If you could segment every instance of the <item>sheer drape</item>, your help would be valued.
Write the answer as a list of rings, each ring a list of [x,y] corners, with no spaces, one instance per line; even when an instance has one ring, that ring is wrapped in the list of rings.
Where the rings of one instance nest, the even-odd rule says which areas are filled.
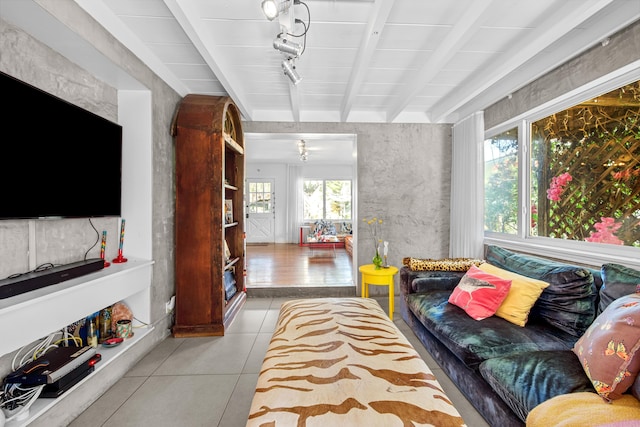
[[[302,175],[302,167],[295,165],[288,165],[287,173],[288,173],[287,181],[288,185],[289,202],[287,205],[287,241],[293,243],[298,243],[299,239],[300,225],[302,225],[303,220]]]
[[[451,181],[450,243],[450,257],[462,257],[481,258],[483,253],[484,195],[483,171],[484,163],[483,157],[484,123],[483,112],[478,112],[453,125],[453,135]]]

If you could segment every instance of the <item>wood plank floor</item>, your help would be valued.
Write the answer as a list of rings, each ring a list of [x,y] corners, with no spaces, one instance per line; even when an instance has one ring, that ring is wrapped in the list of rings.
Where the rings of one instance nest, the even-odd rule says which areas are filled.
[[[307,247],[302,247],[297,244],[247,244],[246,250],[247,270],[246,285],[247,289],[255,288],[310,287],[336,287],[355,286],[353,282],[353,264],[351,258],[344,248],[335,248],[335,255],[330,248],[314,249]]]

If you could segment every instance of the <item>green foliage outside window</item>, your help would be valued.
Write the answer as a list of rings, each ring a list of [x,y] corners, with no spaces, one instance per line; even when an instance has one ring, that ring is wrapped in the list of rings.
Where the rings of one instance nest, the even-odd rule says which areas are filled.
[[[329,219],[334,220],[351,220],[352,201],[351,180],[304,180],[303,185],[303,198],[304,210],[303,214],[305,220]]]
[[[518,135],[516,127],[485,141],[485,170],[484,174],[485,202],[485,231],[512,234],[516,234],[518,230],[517,218],[518,206]]]

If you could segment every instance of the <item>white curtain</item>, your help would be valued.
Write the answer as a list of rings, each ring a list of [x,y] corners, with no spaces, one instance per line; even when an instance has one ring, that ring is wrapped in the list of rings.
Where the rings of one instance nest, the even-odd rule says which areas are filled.
[[[484,195],[483,171],[484,165],[483,153],[484,135],[484,119],[483,112],[478,112],[453,125],[453,133],[451,183],[450,241],[449,257],[460,257],[483,258]]]
[[[287,207],[287,218],[286,223],[288,224],[287,241],[291,243],[299,243],[299,237],[300,227],[303,221],[302,174],[302,168],[296,165],[290,164],[287,170],[288,175],[287,180],[288,188],[287,188],[289,200]]]

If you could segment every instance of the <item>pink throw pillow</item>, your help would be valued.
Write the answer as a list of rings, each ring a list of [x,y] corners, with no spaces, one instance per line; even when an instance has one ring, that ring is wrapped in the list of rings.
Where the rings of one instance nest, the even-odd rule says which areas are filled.
[[[474,266],[472,266],[462,278],[447,301],[461,308],[471,317],[476,320],[481,320],[494,315],[498,308],[507,296],[510,289],[512,281],[507,279],[503,279],[494,275],[485,272]]]

